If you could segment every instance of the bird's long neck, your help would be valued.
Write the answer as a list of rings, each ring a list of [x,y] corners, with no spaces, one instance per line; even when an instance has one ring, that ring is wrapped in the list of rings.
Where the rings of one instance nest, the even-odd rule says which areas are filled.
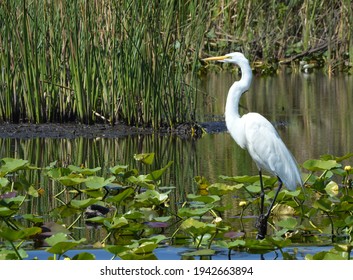
[[[245,62],[243,63],[239,63],[238,66],[240,67],[242,75],[240,80],[233,83],[233,84],[229,90],[226,103],[225,114],[226,121],[228,126],[229,122],[232,121],[236,120],[240,118],[239,109],[238,110],[239,104],[239,102],[242,95],[244,93],[248,90],[251,84],[252,78],[252,71],[250,66],[249,63]]]

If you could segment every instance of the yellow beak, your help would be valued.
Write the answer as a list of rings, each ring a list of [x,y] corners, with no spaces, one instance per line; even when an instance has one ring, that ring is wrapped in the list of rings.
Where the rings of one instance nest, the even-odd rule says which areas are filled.
[[[211,57],[203,59],[205,61],[216,61],[223,60],[229,58],[229,56],[219,56],[215,57]]]

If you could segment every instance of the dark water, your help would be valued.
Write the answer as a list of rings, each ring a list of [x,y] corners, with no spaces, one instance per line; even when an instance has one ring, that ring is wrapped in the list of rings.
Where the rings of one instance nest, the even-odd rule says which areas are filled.
[[[84,165],[91,168],[101,166],[103,170],[118,164],[137,165],[132,156],[137,153],[156,152],[154,167],[159,168],[172,160],[173,164],[163,179],[164,185],[175,186],[175,201],[183,201],[186,194],[195,192],[196,188],[192,178],[198,175],[204,176],[211,182],[217,181],[219,175],[257,175],[256,167],[247,153],[236,145],[227,132],[205,134],[201,139],[184,139],[174,136],[145,135],[141,136],[130,136],[113,139],[100,138],[92,139],[79,138],[69,139],[51,139],[47,138],[25,139],[0,139],[0,157],[14,157],[27,159],[35,166],[45,166],[56,160],[65,164]],[[310,74],[296,73],[286,74],[284,71],[276,76],[270,77],[255,77],[251,89],[241,99],[242,113],[254,111],[262,114],[275,125],[284,141],[295,156],[299,164],[310,158],[317,158],[325,153],[341,156],[353,151],[352,131],[353,127],[353,76],[343,75],[329,77],[321,73]],[[227,92],[233,81],[238,77],[234,74],[210,74],[200,81],[199,106],[197,115],[200,122],[222,121]],[[47,213],[53,202],[49,196],[48,201],[32,205],[32,212],[41,215]],[[53,186],[46,186],[47,182],[42,178],[35,178],[37,184],[45,189]],[[99,238],[99,232],[87,238],[93,242],[95,238]],[[91,233],[81,233],[86,237]]]
[[[341,156],[353,151],[353,109],[353,76],[343,75],[330,78],[321,73],[311,74],[304,74],[300,73],[288,74],[281,73],[273,77],[255,77],[251,89],[240,99],[243,113],[250,111],[261,113],[275,125],[284,141],[295,156],[299,164],[310,158],[316,158],[324,154],[332,154],[336,156]],[[133,155],[137,153],[148,152],[156,152],[156,167],[173,160],[174,166],[168,181],[180,189],[191,187],[178,185],[192,180],[194,175],[203,175],[215,181],[219,175],[240,175],[256,173],[256,169],[249,155],[235,144],[227,132],[206,134],[199,140],[182,139],[177,137],[161,136],[157,135],[131,136],[114,139],[99,138],[93,139],[76,138],[72,139],[0,139],[0,157],[16,157],[28,159],[31,163],[43,166],[55,160],[65,163],[78,165],[107,167],[121,163],[129,163],[134,164]],[[237,76],[230,74],[211,74],[200,81],[199,108],[197,115],[200,122],[215,121],[222,121],[227,92],[230,86]]]

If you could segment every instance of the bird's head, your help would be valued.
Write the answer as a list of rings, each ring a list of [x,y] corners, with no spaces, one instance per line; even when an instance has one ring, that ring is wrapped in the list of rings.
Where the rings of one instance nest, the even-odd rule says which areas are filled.
[[[247,59],[242,53],[238,52],[233,52],[223,56],[211,57],[202,60],[207,61],[216,61],[228,63],[233,63],[239,65],[245,64],[249,64],[248,60]]]

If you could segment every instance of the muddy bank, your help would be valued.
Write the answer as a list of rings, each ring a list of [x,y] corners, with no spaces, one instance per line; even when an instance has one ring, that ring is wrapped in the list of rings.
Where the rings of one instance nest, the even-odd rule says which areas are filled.
[[[189,124],[180,125],[173,129],[167,128],[156,131],[150,128],[144,128],[132,127],[121,124],[112,126],[104,124],[86,125],[74,123],[62,124],[33,124],[23,123],[19,124],[1,123],[0,126],[0,138],[20,138],[24,139],[37,138],[75,138],[79,137],[92,138],[102,137],[103,138],[114,138],[125,137],[131,135],[139,135],[158,134],[165,135],[170,134],[182,137],[197,137],[202,134],[202,130],[208,133],[215,133],[225,131],[225,126],[223,122],[211,122],[213,123]]]

